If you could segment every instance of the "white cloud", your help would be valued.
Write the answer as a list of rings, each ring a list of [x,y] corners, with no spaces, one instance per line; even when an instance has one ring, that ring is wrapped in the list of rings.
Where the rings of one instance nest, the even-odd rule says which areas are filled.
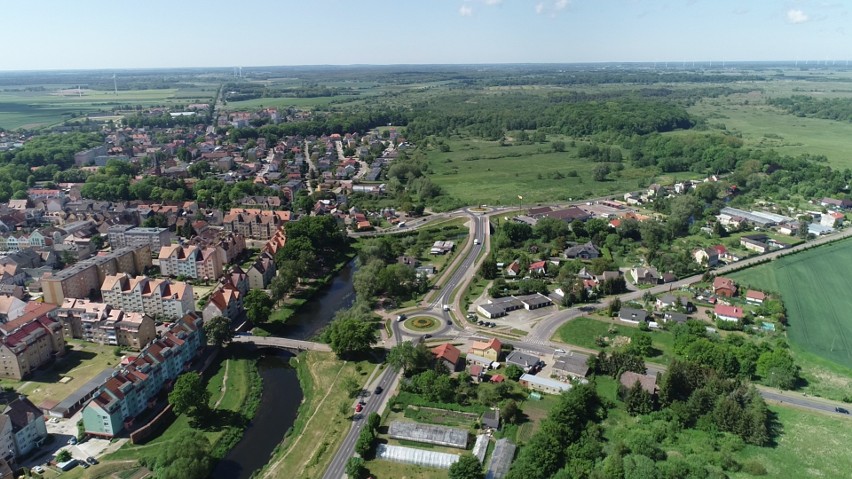
[[[488,6],[494,6],[498,5],[502,3],[502,0],[484,0],[484,4]]]
[[[471,16],[473,13],[473,8],[471,7],[466,5],[462,5],[459,10],[459,14],[462,16]]]
[[[562,10],[566,8],[569,4],[571,0],[557,0],[554,5],[555,10]]]
[[[543,13],[545,9],[545,5],[543,3],[539,3],[535,5],[535,11],[537,14],[541,14]]]
[[[795,9],[791,9],[787,11],[787,19],[789,23],[795,24],[799,24],[807,22],[809,18],[807,14],[801,10]]]

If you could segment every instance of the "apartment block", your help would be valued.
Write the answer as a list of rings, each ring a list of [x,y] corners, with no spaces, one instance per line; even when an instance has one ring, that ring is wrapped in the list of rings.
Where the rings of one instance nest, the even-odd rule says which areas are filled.
[[[159,255],[161,275],[174,277],[181,276],[197,279],[216,280],[222,275],[222,264],[216,249],[212,247],[200,248],[193,245],[185,246],[174,245],[161,248]]]
[[[156,337],[156,326],[153,318],[138,312],[126,312],[105,303],[99,303],[83,299],[68,298],[62,306],[53,311],[52,316],[61,323],[66,336],[103,344],[120,346],[138,350],[141,349]]]
[[[133,247],[144,245],[148,245],[152,251],[159,251],[162,247],[170,245],[172,240],[172,235],[168,228],[146,227],[135,227],[132,225],[120,224],[111,226],[108,228],[108,237],[111,247],[115,249],[128,246]]]
[[[46,313],[41,313],[37,311],[23,316],[0,327],[0,376],[19,380],[27,376],[38,368],[65,353],[65,341],[61,324]]]
[[[191,285],[187,283],[168,279],[152,279],[145,276],[130,277],[126,272],[106,277],[101,287],[103,302],[126,312],[135,312],[144,314],[152,318],[165,319],[173,319],[180,318],[191,312],[195,312],[195,303],[193,290]]]
[[[274,236],[280,226],[290,221],[290,211],[275,211],[252,209],[232,208],[223,220],[224,231],[239,233],[248,239],[262,241],[267,241]]]
[[[143,246],[119,248],[109,253],[102,254],[77,263],[54,274],[44,276],[41,281],[45,302],[60,305],[64,302],[65,298],[86,298],[97,292],[106,277],[120,272],[135,275],[144,273],[145,269],[152,265],[150,246]]]
[[[170,326],[169,330],[156,339],[146,347],[129,363],[119,368],[101,385],[83,411],[84,428],[87,434],[109,438],[113,437],[134,425],[134,419],[146,410],[155,406],[158,394],[164,386],[170,386],[178,375],[188,370],[191,362],[202,350],[205,343],[202,318],[193,312],[184,316]]]

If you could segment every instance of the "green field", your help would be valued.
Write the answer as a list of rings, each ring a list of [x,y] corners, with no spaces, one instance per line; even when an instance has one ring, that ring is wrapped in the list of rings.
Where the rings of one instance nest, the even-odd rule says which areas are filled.
[[[77,117],[99,113],[110,113],[117,108],[137,105],[145,107],[204,102],[210,103],[216,93],[217,85],[209,84],[200,84],[184,88],[155,89],[145,90],[119,90],[118,95],[108,91],[82,89],[82,97],[76,94],[76,86],[53,87],[46,91],[27,91],[17,90],[0,92],[0,127],[5,129],[28,128],[52,125]]]
[[[569,147],[570,139],[565,139],[566,147],[564,152],[554,152],[550,142],[512,146],[501,146],[499,141],[455,138],[447,141],[451,151],[445,153],[435,149],[428,151],[431,180],[441,186],[447,194],[460,200],[466,204],[518,204],[518,194],[524,197],[523,202],[528,204],[571,200],[637,190],[642,185],[658,182],[669,184],[676,176],[655,176],[655,172],[630,166],[626,161],[624,171],[610,174],[606,182],[593,181],[592,171],[598,163],[577,156],[577,148]],[[682,174],[678,177],[690,177],[690,174]]]
[[[786,257],[730,275],[742,285],[780,293],[786,307],[789,322],[788,335],[792,342],[806,351],[848,367],[852,367],[852,323],[847,315],[852,308],[852,297],[849,293],[847,279],[852,263],[852,241],[846,240]]]

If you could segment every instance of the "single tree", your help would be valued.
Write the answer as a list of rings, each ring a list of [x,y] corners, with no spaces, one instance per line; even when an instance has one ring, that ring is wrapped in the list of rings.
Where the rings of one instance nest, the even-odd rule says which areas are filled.
[[[371,412],[367,418],[367,427],[374,431],[378,430],[381,422],[381,416],[375,412]]]
[[[372,452],[375,439],[375,432],[370,428],[363,428],[355,444],[355,452],[363,458],[368,458]]]
[[[226,345],[233,339],[234,333],[231,327],[230,320],[222,316],[216,316],[205,323],[204,327],[207,338],[209,344],[220,346]]]
[[[523,369],[518,366],[514,364],[509,364],[506,368],[504,372],[506,377],[514,381],[518,381],[524,373]]]
[[[523,414],[516,401],[510,399],[504,403],[500,411],[500,415],[503,421],[510,424],[516,424],[520,422],[522,418]]]
[[[62,449],[56,456],[56,462],[59,463],[69,461],[72,457],[71,453],[66,449]]]
[[[155,460],[154,473],[156,479],[203,479],[208,477],[212,469],[213,459],[210,453],[212,447],[207,437],[197,431],[189,430],[179,434],[171,443],[176,447],[163,447]]]
[[[273,301],[265,291],[258,289],[251,289],[246,295],[244,299],[243,304],[245,310],[248,318],[252,323],[257,324],[265,323],[268,319],[272,311]]]
[[[471,454],[467,453],[461,455],[458,461],[450,466],[448,476],[451,479],[484,479],[484,475],[482,465],[476,457]]]
[[[340,318],[331,322],[324,334],[324,336],[331,348],[339,357],[344,357],[369,351],[377,336],[373,324],[356,319]]]
[[[172,406],[175,414],[186,414],[192,418],[196,418],[208,410],[209,404],[210,394],[205,386],[200,374],[196,372],[186,372],[178,377],[171,392],[168,394],[168,401]]]
[[[632,386],[625,391],[624,396],[624,400],[627,411],[630,415],[634,415],[647,414],[653,411],[654,405],[652,396],[642,386],[638,379]]]

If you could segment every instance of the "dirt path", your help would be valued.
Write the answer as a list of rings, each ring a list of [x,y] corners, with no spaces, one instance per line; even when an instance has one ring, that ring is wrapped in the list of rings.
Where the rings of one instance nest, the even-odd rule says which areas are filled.
[[[333,381],[330,385],[327,392],[317,406],[316,410],[314,412],[305,423],[304,430],[308,429],[314,417],[321,411],[326,411],[322,406],[327,398],[334,389],[335,384],[345,367],[345,362],[338,372]],[[265,478],[274,477],[273,475],[279,466],[289,455],[296,447],[296,446],[304,435],[300,434],[281,458],[271,465],[263,476]],[[317,380],[315,376],[315,385]],[[295,475],[291,477],[299,477]]]
[[[222,385],[220,389],[221,393],[220,396],[212,408],[217,409],[224,398],[226,394],[227,390],[227,384],[230,360],[226,360],[226,366],[225,371],[223,376]]]

